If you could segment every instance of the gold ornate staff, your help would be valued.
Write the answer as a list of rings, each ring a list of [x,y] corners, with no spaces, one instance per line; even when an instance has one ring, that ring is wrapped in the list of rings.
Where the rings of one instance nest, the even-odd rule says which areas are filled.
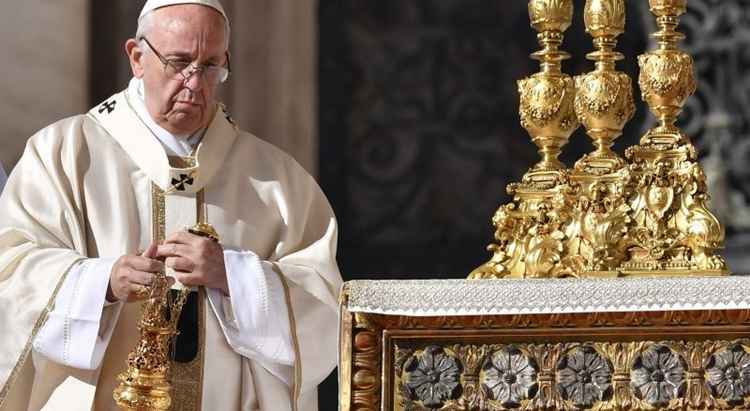
[[[121,409],[129,411],[156,410],[168,410],[171,405],[171,393],[170,372],[171,362],[170,353],[171,341],[177,334],[177,323],[184,304],[190,291],[187,287],[181,289],[176,299],[170,305],[167,275],[163,272],[156,274],[149,299],[143,305],[141,318],[138,325],[140,336],[138,343],[128,357],[128,369],[117,377],[120,383],[113,393],[114,400]],[[219,237],[215,229],[205,221],[205,210],[199,216],[197,224],[188,230],[192,234],[203,236],[218,242]]]

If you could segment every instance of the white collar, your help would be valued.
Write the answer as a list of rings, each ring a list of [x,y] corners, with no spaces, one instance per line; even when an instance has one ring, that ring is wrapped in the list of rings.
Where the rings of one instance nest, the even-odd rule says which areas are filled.
[[[217,105],[204,136],[196,147],[192,160],[187,162],[188,168],[172,166],[169,162],[167,153],[159,139],[155,137],[154,132],[146,126],[146,122],[136,113],[133,102],[138,99],[126,90],[112,96],[101,104],[92,108],[87,114],[103,128],[122,148],[136,165],[158,186],[167,193],[180,192],[196,192],[205,186],[221,168],[225,159],[233,146],[239,134],[239,130],[224,112],[222,106]]]
[[[183,136],[175,135],[160,126],[156,123],[148,112],[145,103],[145,91],[142,79],[132,78],[129,83],[128,90],[129,95],[137,97],[130,99],[134,110],[147,127],[160,142],[164,148],[168,155],[175,155],[185,157],[189,156],[195,147],[200,141],[205,133],[205,128],[197,131],[189,136]]]

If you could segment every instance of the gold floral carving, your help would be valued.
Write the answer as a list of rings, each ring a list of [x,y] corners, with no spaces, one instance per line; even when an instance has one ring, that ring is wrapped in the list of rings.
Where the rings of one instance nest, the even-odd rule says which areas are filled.
[[[657,116],[671,115],[670,119],[675,119],[680,109],[690,95],[694,93],[697,87],[693,72],[693,58],[687,54],[676,50],[660,50],[639,56],[639,65],[641,69],[641,74],[639,79],[644,99],[649,105]]]
[[[687,0],[649,0],[650,10],[658,17],[667,17],[678,16],[685,13],[687,9]]]
[[[685,1],[650,1],[651,9],[657,16],[657,23],[660,29],[654,36],[660,45],[658,49],[639,57],[641,69],[640,81],[643,97],[660,123],[643,137],[640,144],[627,150],[626,156],[630,162],[633,177],[630,201],[635,224],[630,231],[632,259],[624,265],[624,271],[638,274],[652,271],[687,272],[698,274],[728,274],[726,262],[717,253],[724,245],[724,228],[707,207],[708,193],[705,174],[697,160],[696,151],[688,139],[674,124],[686,100],[696,89],[692,58],[677,48],[677,44],[685,36],[675,31],[679,15],[685,12]]]
[[[643,98],[659,121],[658,125],[644,135],[639,145],[627,149],[624,159],[610,149],[635,111],[631,78],[616,70],[615,64],[624,57],[615,50],[617,37],[625,31],[626,0],[586,0],[584,20],[596,50],[586,56],[596,64],[594,70],[573,80],[560,71],[560,61],[569,55],[559,50],[563,31],[569,27],[572,2],[535,0],[529,2],[530,17],[543,49],[532,56],[542,62],[542,71],[519,82],[521,123],[539,148],[542,160],[526,173],[520,182],[507,186],[514,202],[499,207],[492,220],[495,230],[495,241],[487,248],[493,257],[469,275],[471,279],[498,278],[601,277],[649,275],[728,275],[729,271],[723,258],[718,254],[724,243],[724,228],[708,208],[707,179],[698,161],[695,148],[675,124],[685,102],[696,89],[692,58],[676,47],[684,35],[676,31],[680,15],[686,11],[686,0],[650,0],[651,11],[656,15],[659,29],[654,35],[660,47],[639,57],[641,72],[639,78]],[[568,170],[557,158],[561,149],[580,122],[585,127],[596,149],[580,159]]]

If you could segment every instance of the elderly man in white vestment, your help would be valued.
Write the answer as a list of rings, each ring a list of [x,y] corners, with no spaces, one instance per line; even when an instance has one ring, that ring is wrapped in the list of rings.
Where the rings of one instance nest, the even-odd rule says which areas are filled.
[[[341,280],[335,261],[337,226],[329,204],[314,180],[287,154],[238,129],[216,97],[217,87],[229,77],[228,20],[218,0],[148,0],[140,17],[137,36],[125,45],[134,76],[127,89],[102,102],[87,113],[59,121],[31,137],[0,198],[0,390],[0,410],[115,410],[112,394],[138,336],[139,306],[155,274],[164,269],[179,284],[196,289],[180,320],[192,311],[178,340],[173,365],[173,410],[317,410],[317,386],[335,367],[336,350],[337,298]],[[221,235],[218,243],[184,230],[195,224],[200,215]]]

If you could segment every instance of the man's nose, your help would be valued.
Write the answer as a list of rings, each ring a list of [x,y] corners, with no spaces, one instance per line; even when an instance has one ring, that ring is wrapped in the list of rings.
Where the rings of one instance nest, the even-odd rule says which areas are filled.
[[[183,84],[192,91],[200,91],[204,87],[203,80],[203,70],[197,69],[192,69],[185,77]]]

